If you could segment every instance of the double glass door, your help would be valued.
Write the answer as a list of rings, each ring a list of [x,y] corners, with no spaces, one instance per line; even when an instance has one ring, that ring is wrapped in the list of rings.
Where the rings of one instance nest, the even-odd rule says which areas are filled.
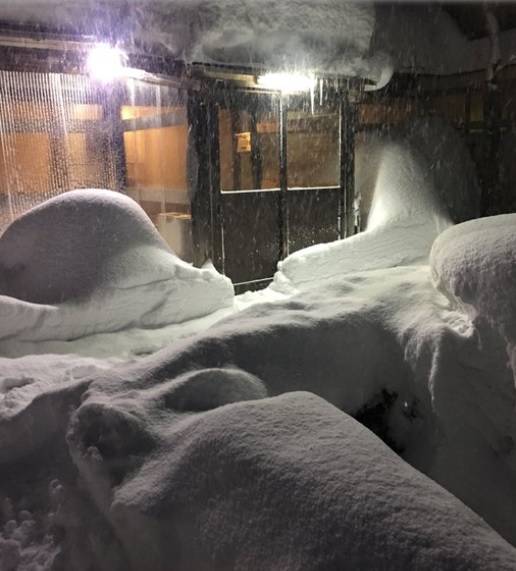
[[[278,261],[292,252],[317,243],[333,241],[345,235],[344,216],[346,197],[345,162],[346,158],[342,111],[343,107],[338,97],[315,97],[308,95],[287,97],[278,93],[257,93],[233,90],[224,92],[219,99],[216,108],[218,131],[218,176],[214,177],[218,182],[222,260],[223,271],[241,288],[260,287],[272,279]]]

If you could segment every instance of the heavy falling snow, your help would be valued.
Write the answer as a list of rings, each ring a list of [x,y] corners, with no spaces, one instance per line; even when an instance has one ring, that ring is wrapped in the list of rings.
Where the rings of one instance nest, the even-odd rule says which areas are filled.
[[[459,135],[443,121],[421,119],[384,135],[371,135],[356,148],[356,181],[368,219],[365,231],[348,239],[300,250],[279,263],[273,283],[263,291],[234,296],[232,283],[210,265],[195,269],[171,252],[139,206],[125,195],[98,189],[71,191],[47,201],[14,221],[0,238],[0,567],[1,571],[101,571],[406,569],[431,570],[516,570],[516,237],[516,214],[473,220],[478,215],[480,192],[472,161]],[[256,45],[259,29],[243,39],[215,26],[200,49],[216,60],[218,42]],[[361,26],[353,45],[366,53],[375,23],[367,7],[353,6]],[[290,23],[278,17],[280,32],[272,38],[279,43]],[[34,18],[38,2],[17,6]],[[227,2],[226,9],[246,3]]]

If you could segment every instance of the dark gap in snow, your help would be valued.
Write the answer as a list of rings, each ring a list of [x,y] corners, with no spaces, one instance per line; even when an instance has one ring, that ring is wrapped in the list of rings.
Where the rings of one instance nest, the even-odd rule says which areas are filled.
[[[398,393],[388,391],[384,389],[377,395],[360,409],[354,416],[355,419],[369,429],[394,451],[398,454],[404,453],[404,447],[395,441],[390,432],[390,416],[393,410],[393,407],[399,397]]]

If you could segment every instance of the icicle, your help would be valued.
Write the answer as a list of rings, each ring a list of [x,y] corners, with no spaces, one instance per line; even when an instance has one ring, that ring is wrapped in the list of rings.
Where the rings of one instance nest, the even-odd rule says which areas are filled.
[[[311,107],[311,114],[314,115],[315,109],[315,85],[313,82],[312,85],[310,87]]]
[[[319,101],[321,108],[323,105],[323,78],[320,78],[319,81]]]

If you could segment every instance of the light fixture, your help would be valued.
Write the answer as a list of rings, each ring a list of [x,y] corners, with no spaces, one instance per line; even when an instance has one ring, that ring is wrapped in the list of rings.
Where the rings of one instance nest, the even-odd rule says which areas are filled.
[[[89,75],[93,79],[103,83],[108,83],[117,79],[123,76],[125,72],[125,67],[126,55],[121,49],[105,44],[98,44],[89,51],[86,62],[86,67]]]
[[[285,94],[293,94],[311,91],[315,88],[316,82],[316,78],[310,74],[295,72],[271,72],[258,77],[257,83],[261,87],[272,90],[279,91]]]

